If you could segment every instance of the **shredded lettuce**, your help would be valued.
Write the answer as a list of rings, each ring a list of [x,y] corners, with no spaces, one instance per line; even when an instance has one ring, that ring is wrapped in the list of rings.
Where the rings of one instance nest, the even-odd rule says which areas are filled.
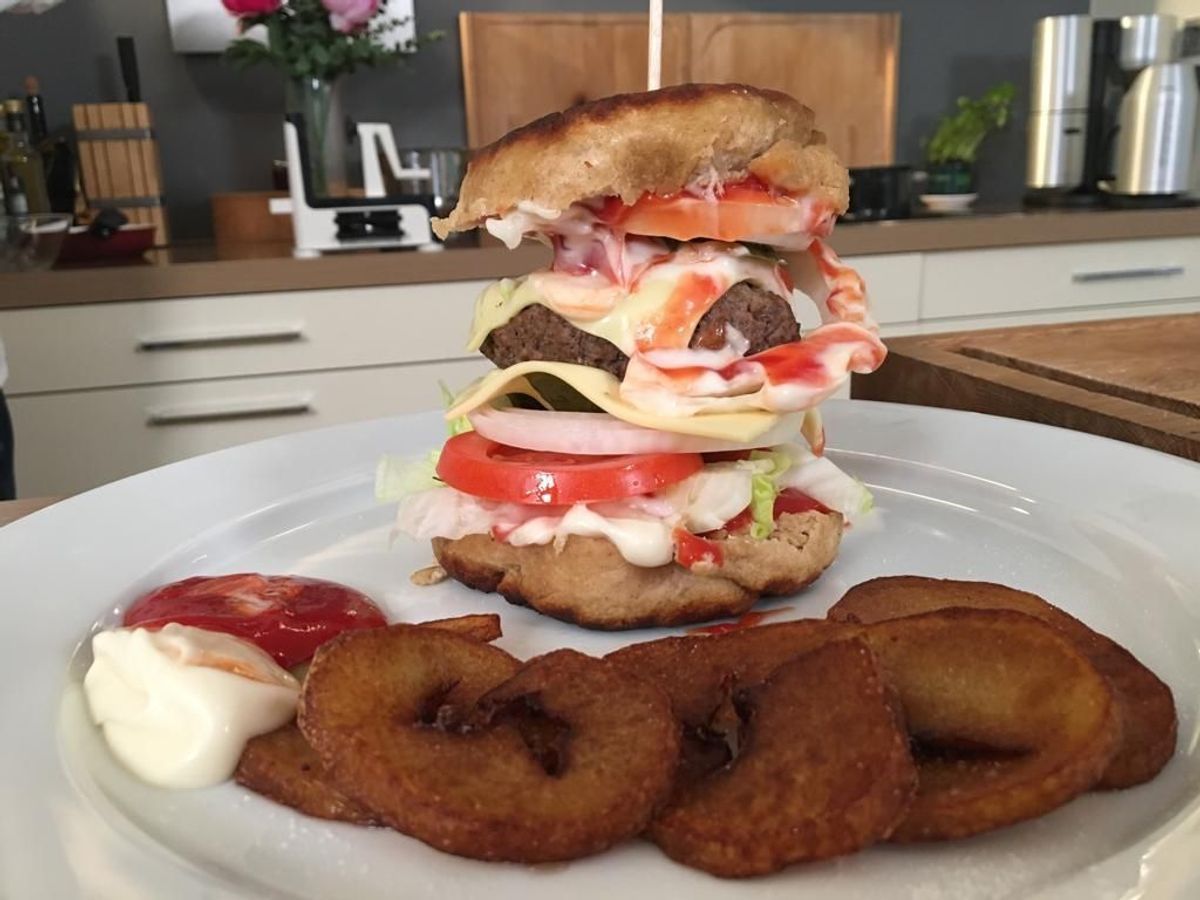
[[[774,505],[778,490],[774,481],[769,475],[755,474],[751,480],[751,500],[750,507],[752,519],[752,523],[749,530],[750,536],[756,539],[764,539],[770,536],[774,529]]]
[[[795,445],[785,445],[780,448],[790,457],[791,465],[782,475],[779,482],[782,489],[791,488],[802,491],[820,502],[830,509],[842,513],[850,523],[870,512],[874,504],[872,495],[862,482],[841,470],[827,457],[815,455],[805,448]]]
[[[395,502],[412,493],[435,487],[443,487],[444,483],[436,476],[436,466],[441,452],[434,450],[425,456],[416,459],[392,455],[384,455],[377,465],[375,481],[375,497],[377,502],[384,503]]]
[[[792,466],[792,458],[786,453],[778,449],[754,450],[750,455],[750,462],[758,464],[755,473],[751,479],[751,500],[750,507],[752,522],[749,532],[754,539],[765,539],[773,533],[775,527],[774,508],[776,498],[780,491],[779,478]],[[764,468],[762,463],[770,463],[769,468]]]
[[[449,435],[452,436],[473,430],[469,420],[466,415],[464,415],[448,421],[447,426]],[[453,407],[456,400],[456,396],[445,383],[439,380],[439,385],[444,405],[447,410]]]

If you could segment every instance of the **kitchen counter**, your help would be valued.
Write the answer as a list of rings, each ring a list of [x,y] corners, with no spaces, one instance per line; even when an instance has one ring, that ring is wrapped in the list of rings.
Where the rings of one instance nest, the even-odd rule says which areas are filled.
[[[0,528],[36,511],[52,504],[60,498],[44,497],[0,502]]]
[[[0,274],[0,309],[153,299],[478,280],[517,275],[542,265],[548,257],[545,248],[531,244],[510,252],[500,245],[451,247],[435,252],[404,251],[331,254],[317,259],[295,260],[287,244],[261,244],[234,248],[186,246],[153,253],[132,264],[58,269],[42,272]],[[830,242],[841,255],[848,256],[1189,236],[1200,236],[1200,207],[1169,210],[993,212],[870,223],[841,223]]]

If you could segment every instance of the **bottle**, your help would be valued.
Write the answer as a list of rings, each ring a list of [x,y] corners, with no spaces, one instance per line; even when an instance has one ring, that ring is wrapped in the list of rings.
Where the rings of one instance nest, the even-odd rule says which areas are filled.
[[[43,98],[40,93],[39,79],[31,75],[24,78],[24,85],[26,92],[25,104],[28,124],[28,134],[31,144],[36,148],[44,150],[43,146],[48,136],[48,131]]]
[[[5,117],[8,134],[0,165],[4,173],[6,193],[6,207],[10,214],[21,214],[19,206],[25,206],[25,213],[44,213],[49,211],[44,172],[41,156],[30,144],[26,130],[24,114],[24,105],[20,99],[12,98],[5,102]]]

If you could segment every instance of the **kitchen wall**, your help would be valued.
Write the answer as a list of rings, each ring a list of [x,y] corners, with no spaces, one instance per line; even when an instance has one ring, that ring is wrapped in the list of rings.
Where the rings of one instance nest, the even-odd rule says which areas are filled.
[[[136,38],[142,69],[143,92],[154,113],[163,156],[169,210],[175,238],[203,238],[210,233],[208,196],[219,191],[269,187],[269,161],[281,155],[279,116],[283,106],[280,78],[271,70],[236,71],[216,57],[178,57],[171,50],[162,0],[68,0],[44,15],[0,15],[0,94],[16,92],[24,75],[39,75],[53,126],[65,126],[71,103],[120,99],[114,35],[131,34]],[[980,161],[985,202],[1017,203],[1022,190],[1024,159],[1024,102],[1028,84],[1028,58],[1033,22],[1042,15],[1088,12],[1089,0],[1006,0],[1002,4],[953,0],[857,0],[853,3],[803,0],[667,0],[668,11],[748,10],[765,12],[898,11],[902,13],[898,116],[898,161],[920,161],[920,141],[960,93],[974,94],[1005,78],[1018,84],[1021,107],[1007,133],[992,141]],[[347,86],[347,111],[356,118],[392,121],[401,146],[455,146],[465,141],[456,15],[461,10],[637,11],[646,9],[645,0],[599,2],[584,0],[415,0],[418,30],[445,29],[448,38],[421,51],[405,69],[356,74]]]

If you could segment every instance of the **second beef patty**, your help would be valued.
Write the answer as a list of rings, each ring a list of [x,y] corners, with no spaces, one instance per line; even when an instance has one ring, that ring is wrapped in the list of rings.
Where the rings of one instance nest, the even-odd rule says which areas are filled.
[[[531,360],[567,362],[606,370],[618,378],[623,378],[629,357],[608,341],[578,329],[567,320],[541,304],[534,304],[523,309],[504,325],[492,331],[481,345],[481,352],[500,368]],[[689,346],[698,349],[719,349],[725,345],[725,327],[730,324],[750,342],[748,355],[800,339],[800,329],[789,303],[777,295],[745,281],[732,286],[706,313],[698,323]]]

